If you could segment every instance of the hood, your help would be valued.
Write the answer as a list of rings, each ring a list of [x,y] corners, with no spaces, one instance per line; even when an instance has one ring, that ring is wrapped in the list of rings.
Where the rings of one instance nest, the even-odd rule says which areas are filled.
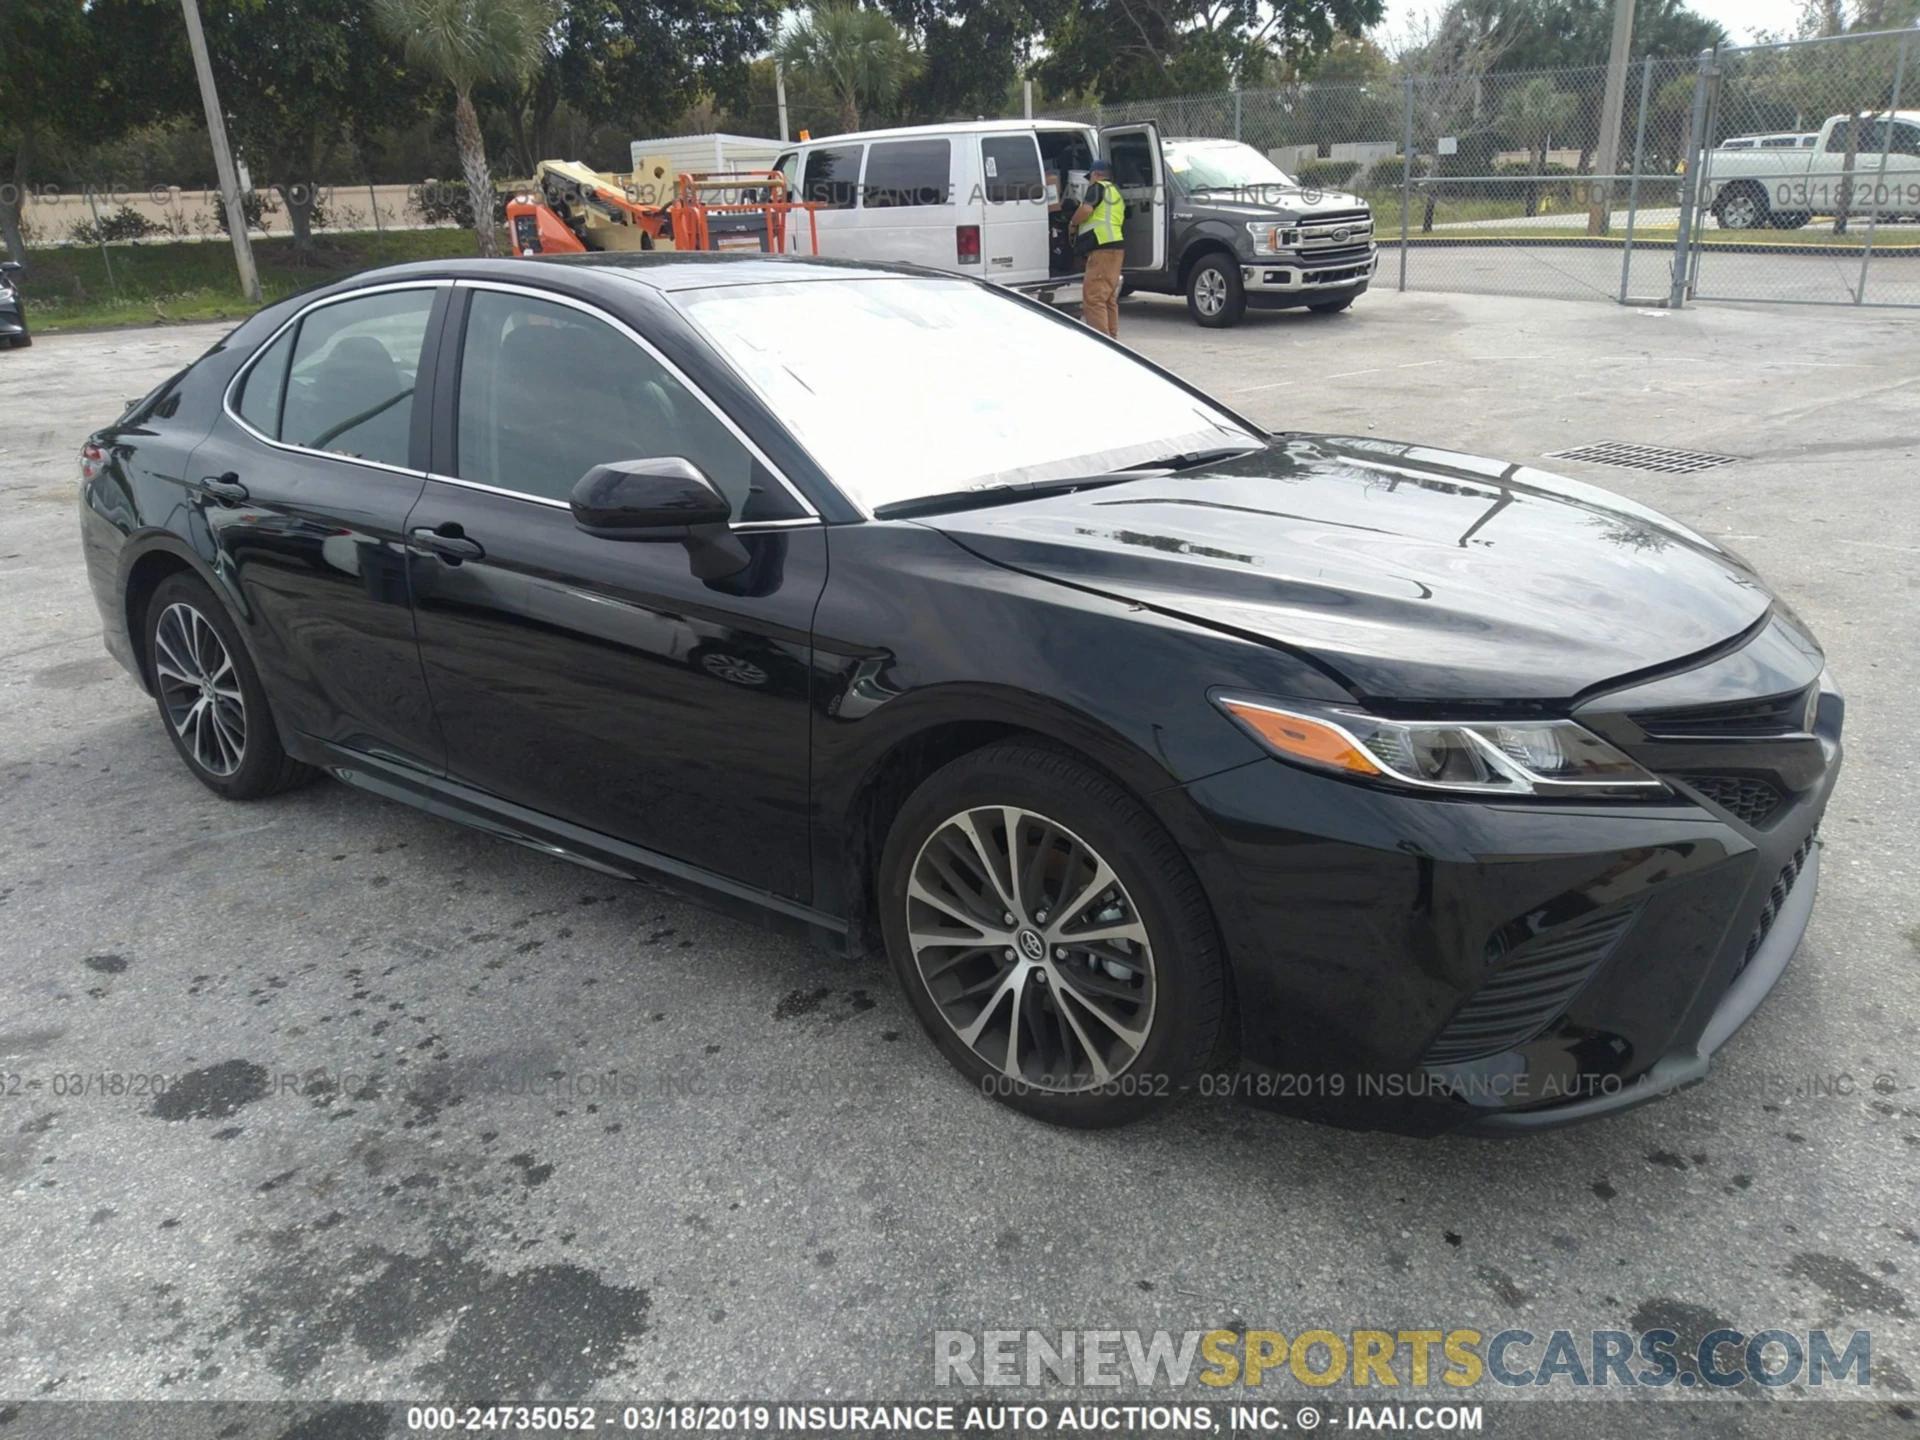
[[[1669,518],[1596,486],[1478,457],[1360,438],[1286,436],[1261,451],[1192,471],[1005,505],[929,517],[923,521],[989,561],[1302,651],[1338,673],[1358,696],[1409,701],[1565,700],[1627,675],[1667,666],[1738,637],[1768,612],[1772,598],[1742,561]]]
[[[1259,186],[1236,191],[1195,192],[1190,198],[1192,206],[1216,215],[1239,215],[1251,220],[1286,220],[1307,219],[1323,214],[1369,209],[1367,202],[1352,194],[1295,187]]]

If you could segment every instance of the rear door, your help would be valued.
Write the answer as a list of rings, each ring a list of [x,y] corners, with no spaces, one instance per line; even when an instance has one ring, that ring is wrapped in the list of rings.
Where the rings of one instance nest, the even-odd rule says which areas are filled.
[[[1049,273],[1047,196],[1038,143],[1032,131],[983,135],[979,140],[979,184],[984,278],[1011,285],[1047,279]]]
[[[957,266],[956,225],[976,217],[962,214],[953,190],[954,141],[944,135],[872,142],[867,148],[859,209],[854,223],[860,232],[860,258],[914,264],[951,271]]]
[[[448,778],[542,816],[549,816],[802,903],[809,897],[808,792],[810,617],[826,576],[825,532],[810,511],[723,413],[629,326],[579,301],[525,287],[463,281],[442,344],[431,476],[407,526],[417,552],[413,591],[421,662],[446,742]],[[682,544],[598,539],[577,528],[566,499],[581,475],[602,462],[675,455],[695,463],[732,502],[732,529],[751,557],[745,570],[720,580],[697,579]]]
[[[1163,270],[1167,264],[1169,212],[1164,163],[1158,127],[1153,121],[1104,128],[1100,131],[1102,152],[1112,163],[1114,179],[1127,205],[1124,235],[1126,246],[1124,263],[1126,270]]]
[[[290,322],[264,347],[229,388],[224,417],[192,457],[188,479],[199,486],[193,501],[218,550],[218,563],[247,605],[246,622],[260,638],[254,650],[281,724],[325,742],[431,773],[439,771],[442,750],[420,670],[408,585],[404,524],[424,485],[426,405],[417,388],[431,374],[430,345],[451,288],[444,282],[423,281],[355,291],[317,303]]]

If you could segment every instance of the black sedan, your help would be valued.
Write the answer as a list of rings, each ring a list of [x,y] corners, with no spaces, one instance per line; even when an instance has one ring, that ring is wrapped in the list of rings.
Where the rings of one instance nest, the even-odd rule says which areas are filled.
[[[26,316],[25,302],[19,290],[19,276],[23,268],[17,261],[0,261],[0,341],[12,348],[22,348],[30,346],[32,342]]]
[[[737,257],[610,257],[389,268],[268,307],[87,442],[81,525],[108,648],[156,699],[162,724],[194,777],[236,801],[279,792],[320,772],[602,870],[657,876],[890,961],[932,1041],[972,1083],[1031,1114],[1074,1125],[1117,1124],[1187,1090],[1238,1093],[1342,1124],[1514,1133],[1613,1112],[1693,1081],[1777,980],[1805,928],[1817,881],[1816,828],[1839,769],[1842,701],[1807,630],[1736,555],[1623,497],[1530,469],[1411,444],[1265,431],[1074,321],[971,280],[875,267]]]

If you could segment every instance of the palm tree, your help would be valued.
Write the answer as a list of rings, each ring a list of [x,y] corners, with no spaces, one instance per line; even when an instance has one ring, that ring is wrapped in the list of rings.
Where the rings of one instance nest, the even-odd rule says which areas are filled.
[[[404,49],[408,59],[452,86],[456,96],[455,137],[471,203],[479,255],[497,257],[492,189],[483,137],[471,97],[474,86],[487,82],[514,83],[524,80],[545,58],[554,16],[549,0],[372,0],[377,23]]]
[[[1512,137],[1527,146],[1530,158],[1530,173],[1537,177],[1542,173],[1552,136],[1557,132],[1563,133],[1573,120],[1578,102],[1577,96],[1557,89],[1550,77],[1539,75],[1508,95],[1501,109],[1500,119],[1503,127]],[[1527,185],[1526,215],[1535,215],[1538,205],[1538,184]]]
[[[842,131],[859,130],[861,107],[892,104],[918,69],[920,57],[887,15],[880,11],[864,9],[849,0],[830,0],[813,6],[778,45],[779,58],[787,68],[831,91],[840,103]]]

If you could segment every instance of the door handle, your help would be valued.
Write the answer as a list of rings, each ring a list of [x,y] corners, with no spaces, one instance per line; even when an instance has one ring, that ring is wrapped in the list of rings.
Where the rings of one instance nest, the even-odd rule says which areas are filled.
[[[446,522],[436,528],[420,527],[410,530],[410,543],[415,548],[436,554],[448,563],[453,564],[484,558],[485,550],[478,542],[466,537],[458,523]]]
[[[240,482],[235,472],[228,472],[216,477],[204,477],[200,483],[201,490],[210,498],[220,504],[229,506],[241,504],[249,498],[249,489]]]

